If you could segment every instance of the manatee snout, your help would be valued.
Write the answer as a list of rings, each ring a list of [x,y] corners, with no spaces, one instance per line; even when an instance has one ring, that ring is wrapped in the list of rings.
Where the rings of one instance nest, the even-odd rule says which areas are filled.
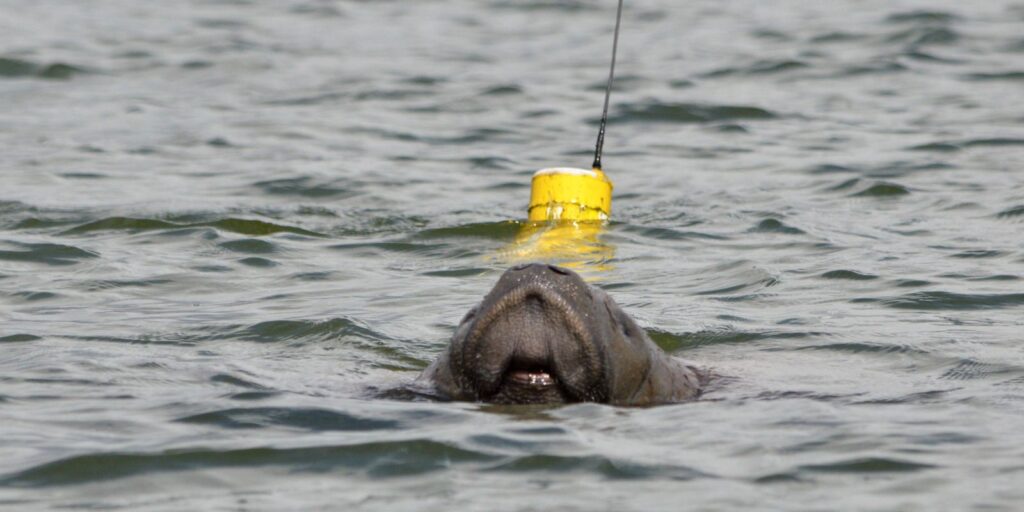
[[[455,372],[462,375],[476,392],[478,399],[497,402],[601,400],[603,396],[600,351],[595,341],[602,336],[586,318],[593,317],[593,303],[588,286],[576,275],[554,266],[535,264],[510,268],[483,300],[464,337],[454,339],[451,347],[452,365]]]
[[[453,399],[506,403],[558,403],[588,401],[638,404],[677,400],[697,395],[699,383],[694,369],[667,357],[604,292],[585,283],[576,273],[557,266],[536,263],[517,266],[506,271],[482,301],[465,316],[455,333],[447,350],[420,376],[441,394]]]

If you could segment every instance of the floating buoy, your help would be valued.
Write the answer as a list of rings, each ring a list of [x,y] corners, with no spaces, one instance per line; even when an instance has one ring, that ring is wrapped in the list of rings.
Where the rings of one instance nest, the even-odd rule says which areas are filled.
[[[611,207],[612,184],[602,170],[602,156],[608,113],[609,100],[614,74],[619,30],[622,12],[623,0],[619,0],[615,26],[610,69],[593,163],[590,170],[574,168],[550,168],[537,171],[532,178],[531,195],[528,210],[528,220],[532,222],[591,221],[603,222],[610,219]]]
[[[528,220],[534,222],[557,221],[607,221],[611,214],[611,200],[613,185],[601,169],[596,168],[592,170],[573,168],[550,168],[537,171],[532,178],[531,194],[528,212]]]

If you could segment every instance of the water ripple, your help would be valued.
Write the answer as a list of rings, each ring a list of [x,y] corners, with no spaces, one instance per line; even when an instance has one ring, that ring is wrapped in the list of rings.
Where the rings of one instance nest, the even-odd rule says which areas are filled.
[[[815,473],[879,473],[902,472],[913,472],[935,468],[934,465],[892,458],[875,457],[844,460],[822,464],[805,465],[800,467],[800,471]]]
[[[1024,146],[1024,139],[1005,137],[998,138],[989,138],[969,139],[961,141],[939,141],[910,147],[909,150],[920,151],[953,152],[970,148],[983,147],[997,148],[1000,147],[1007,147]]]
[[[109,217],[76,226],[65,231],[63,235],[84,234],[99,231],[118,231],[137,232],[157,230],[173,230],[200,227],[212,227],[224,231],[253,236],[270,235],[283,232],[315,237],[323,237],[327,235],[292,226],[277,224],[260,220],[237,218],[232,217],[195,222],[179,222],[154,219],[123,217]]]
[[[739,67],[729,67],[720,69],[703,74],[702,76],[706,78],[727,77],[725,76],[742,75],[748,76],[759,75],[774,74],[806,68],[810,65],[800,60],[762,60],[754,62],[747,66]]]
[[[974,310],[1006,308],[1024,305],[1024,293],[994,294],[967,294],[939,291],[923,291],[878,301],[889,307],[899,309],[936,310]]]
[[[287,466],[299,472],[322,472],[339,469],[345,469],[373,477],[388,477],[409,476],[443,470],[454,464],[475,463],[493,460],[493,456],[454,447],[442,442],[426,440],[401,441],[286,449],[266,448],[250,448],[224,451],[210,450],[175,450],[158,453],[97,453],[70,457],[32,467],[0,480],[0,484],[19,487],[43,487],[78,484],[142,475],[190,470],[241,467]]]
[[[834,270],[823,273],[821,277],[828,279],[854,280],[856,281],[873,280],[878,278],[878,276],[859,272],[851,270],[839,269],[841,270]]]
[[[684,333],[674,333],[651,328],[645,329],[650,337],[666,352],[673,353],[708,345],[743,343],[750,343],[763,340],[780,340],[828,337],[830,333],[820,332],[790,331],[761,331],[713,330]]]
[[[27,250],[0,250],[0,260],[24,262],[36,262],[54,266],[72,265],[86,259],[98,258],[99,254],[76,247],[62,244],[7,242],[17,247],[25,248]]]
[[[616,113],[611,117],[609,122],[616,123],[647,123],[656,122],[679,123],[702,123],[720,121],[753,120],[768,120],[778,118],[776,114],[761,108],[750,106],[718,105],[690,103],[672,103],[652,101],[641,103],[626,103],[617,108]]]
[[[64,80],[69,79],[78,74],[86,72],[84,68],[69,64],[58,62],[44,65],[13,58],[0,57],[0,78],[9,78],[28,77],[59,80]]]
[[[259,408],[234,408],[215,411],[178,418],[177,422],[210,425],[230,429],[249,429],[273,427],[284,427],[315,431],[361,431],[383,429],[393,429],[399,427],[399,422],[391,420],[382,420],[358,417],[344,412],[324,409],[308,408],[257,407]]]

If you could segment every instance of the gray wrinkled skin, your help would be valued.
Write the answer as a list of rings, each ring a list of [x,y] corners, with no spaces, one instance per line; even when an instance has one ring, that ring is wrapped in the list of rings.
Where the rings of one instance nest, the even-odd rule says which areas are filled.
[[[699,393],[704,377],[697,369],[664,353],[604,291],[587,284],[574,272],[559,267],[530,263],[507,270],[480,304],[469,311],[458,327],[447,350],[419,376],[418,383],[431,386],[437,394],[451,399],[500,403],[543,403],[600,402],[624,405],[647,405],[682,401],[695,398]]]

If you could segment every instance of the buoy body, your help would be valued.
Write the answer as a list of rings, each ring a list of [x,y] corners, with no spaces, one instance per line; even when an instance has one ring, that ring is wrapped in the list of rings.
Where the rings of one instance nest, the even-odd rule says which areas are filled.
[[[600,169],[589,170],[574,168],[549,168],[537,171],[533,176],[528,215],[528,220],[536,222],[557,221],[607,221],[611,214],[611,199],[613,184]]]

